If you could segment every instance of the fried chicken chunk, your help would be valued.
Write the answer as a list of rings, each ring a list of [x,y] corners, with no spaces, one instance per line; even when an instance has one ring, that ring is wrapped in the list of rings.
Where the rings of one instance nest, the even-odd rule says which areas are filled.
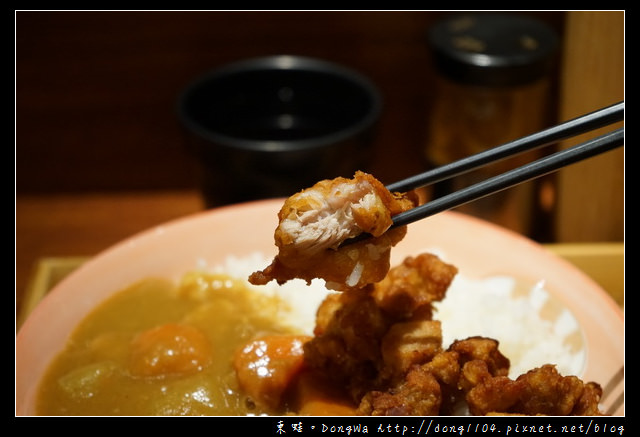
[[[396,318],[411,318],[417,311],[432,311],[431,303],[443,300],[450,284],[458,271],[456,267],[443,261],[434,254],[424,253],[414,257],[408,257],[400,264],[392,268],[384,279],[374,285],[373,295],[378,305]],[[431,318],[429,313],[425,318]]]
[[[372,386],[377,385],[378,376],[382,370],[383,362],[381,350],[381,341],[393,321],[376,304],[368,288],[329,295],[319,307],[316,319],[317,320],[313,339],[305,345],[304,350],[306,363],[313,369],[329,377],[338,385],[344,387],[349,396],[356,402]]]
[[[398,374],[385,390],[372,390],[364,395],[358,408],[358,413],[364,415],[435,415],[452,414],[464,399],[464,395],[483,381],[500,377],[508,372],[509,360],[498,351],[498,341],[489,338],[479,337],[472,337],[454,342],[446,351],[439,350],[433,355],[410,366],[407,372]],[[491,400],[500,400],[499,396]]]
[[[406,416],[410,415],[427,416],[439,415],[442,399],[440,383],[432,373],[423,371],[418,368],[407,373],[405,380],[398,386],[386,392],[374,391],[367,393],[363,398],[358,408],[358,413],[362,415],[381,416]]]
[[[317,371],[329,376],[348,391],[354,401],[359,402],[363,395],[374,388],[384,388],[397,379],[402,379],[412,365],[429,361],[441,351],[442,335],[439,321],[431,320],[433,302],[440,300],[444,295],[440,288],[446,289],[456,273],[456,268],[442,261],[435,255],[423,254],[416,257],[407,258],[404,263],[391,269],[389,275],[397,280],[377,283],[360,289],[331,294],[323,301],[317,311],[314,338],[305,345],[305,357],[308,365]],[[414,391],[414,386],[410,384],[407,388]],[[415,280],[418,275],[421,279]]]
[[[359,289],[329,294],[318,308],[313,338],[304,345],[305,364],[310,371],[339,387],[358,415],[454,415],[470,413],[474,415],[600,415],[599,406],[602,390],[598,384],[591,382],[585,383],[576,376],[561,376],[552,364],[535,368],[515,379],[509,378],[510,360],[500,352],[498,340],[481,336],[474,336],[454,341],[445,349],[442,343],[441,321],[433,319],[433,303],[442,300],[457,271],[456,267],[444,262],[435,255],[426,253],[405,260],[390,270],[384,280]]]
[[[602,392],[598,384],[591,382],[585,383],[575,376],[563,376],[558,373],[555,366],[548,364],[537,368],[533,369],[513,380],[503,376],[497,377],[488,377],[482,380],[467,393],[466,398],[471,413],[476,415],[497,414],[548,415],[564,416],[569,415],[601,415],[598,406]]]
[[[362,398],[357,413],[365,415],[437,415],[454,414],[464,404],[472,415],[552,415],[556,416],[601,415],[599,404],[602,393],[601,387],[593,382],[586,383],[575,376],[561,376],[553,365],[548,364],[533,369],[513,380],[508,377],[509,360],[498,351],[498,342],[489,338],[471,337],[453,343],[448,349],[435,355],[430,361],[411,367],[404,377],[384,390],[375,389],[366,393]]]
[[[288,198],[278,214],[279,224],[273,236],[279,253],[266,269],[250,274],[249,281],[256,285],[262,285],[274,279],[281,284],[296,277],[308,282],[315,278],[325,279],[328,288],[341,291],[360,288],[383,279],[389,270],[390,249],[406,235],[406,226],[389,230],[394,215],[412,208],[418,204],[418,195],[412,192],[402,194],[389,192],[382,183],[369,174],[359,171],[350,179],[340,177],[332,180],[324,180]],[[341,242],[367,232],[374,237],[340,248]]]

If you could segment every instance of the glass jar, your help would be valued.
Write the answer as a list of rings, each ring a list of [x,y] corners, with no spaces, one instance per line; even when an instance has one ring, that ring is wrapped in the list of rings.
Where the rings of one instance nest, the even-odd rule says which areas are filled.
[[[558,38],[555,32],[545,24],[528,16],[514,14],[488,13],[473,13],[453,16],[438,22],[430,29],[429,41],[437,74],[435,85],[436,98],[431,108],[424,151],[429,167],[439,166],[535,132],[547,127],[553,113],[549,111],[549,91],[558,45]],[[534,233],[537,203],[536,184],[529,182],[462,206],[456,210],[480,217],[529,236]],[[538,157],[540,152],[530,152],[434,185],[430,196],[437,197],[508,170]]]

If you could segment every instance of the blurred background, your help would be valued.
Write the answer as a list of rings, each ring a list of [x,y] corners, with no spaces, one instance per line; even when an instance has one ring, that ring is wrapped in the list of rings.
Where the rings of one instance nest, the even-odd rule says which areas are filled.
[[[257,56],[288,54],[316,57],[342,64],[368,76],[381,91],[384,106],[374,140],[370,172],[387,184],[425,170],[424,148],[428,122],[435,97],[435,71],[427,40],[427,30],[447,13],[438,11],[366,12],[113,12],[17,11],[15,16],[16,104],[15,177],[16,207],[16,293],[25,288],[35,262],[43,256],[90,256],[125,237],[149,227],[202,209],[192,157],[184,149],[184,134],[176,116],[176,99],[183,88],[196,76],[227,63]],[[552,124],[624,100],[624,11],[521,12],[547,23],[560,36],[561,46],[557,66],[552,73],[546,124]],[[544,214],[544,224],[531,231],[530,237],[543,242],[624,241],[624,152],[623,148],[566,169],[552,178],[535,200]]]

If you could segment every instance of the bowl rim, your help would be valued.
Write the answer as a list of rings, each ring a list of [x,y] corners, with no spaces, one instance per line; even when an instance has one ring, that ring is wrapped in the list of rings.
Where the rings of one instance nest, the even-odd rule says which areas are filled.
[[[227,148],[270,153],[276,152],[297,151],[319,148],[340,142],[357,135],[373,127],[378,120],[382,112],[382,97],[380,91],[370,79],[352,68],[326,60],[312,57],[284,54],[251,58],[229,63],[205,73],[192,80],[180,93],[177,102],[177,113],[179,119],[186,130],[207,141]],[[320,72],[341,77],[355,84],[367,94],[371,102],[370,108],[357,122],[349,126],[315,138],[288,140],[253,140],[222,134],[209,129],[194,121],[188,114],[186,110],[187,101],[195,90],[210,80],[240,72],[249,72],[259,70],[303,70]]]
[[[149,276],[140,272],[159,262],[162,277],[176,279],[186,272],[185,266],[200,266],[201,256],[210,260],[231,256],[248,256],[257,250],[265,251],[268,246],[275,253],[272,235],[260,232],[260,236],[244,237],[234,247],[226,244],[228,239],[237,240],[240,231],[214,233],[213,237],[192,239],[194,232],[213,228],[242,227],[258,222],[267,229],[274,229],[282,199],[266,199],[217,208],[185,216],[137,233],[103,250],[58,284],[33,311],[16,334],[16,415],[32,415],[32,403],[42,374],[50,361],[45,359],[55,352],[41,352],[57,344],[57,337],[66,337],[78,323],[57,316],[64,312],[64,302],[70,295],[78,298],[77,305],[88,309],[73,310],[71,318],[81,320],[108,296],[112,295],[136,280]],[[526,237],[477,218],[452,211],[447,211],[424,220],[409,230],[410,234],[392,252],[392,265],[397,264],[402,257],[431,249],[445,249],[440,255],[445,261],[454,255],[461,274],[471,278],[478,273],[483,277],[526,273],[521,279],[537,281],[544,279],[547,289],[573,312],[583,329],[588,355],[599,356],[599,362],[587,361],[583,376],[592,379],[591,375],[624,361],[625,321],[623,310],[600,286],[578,268]],[[82,292],[89,281],[94,282],[94,273],[106,270],[113,271],[122,265],[122,254],[137,260],[135,269],[128,269],[122,274],[108,276],[96,286],[105,292],[89,293]],[[603,343],[604,350],[594,350],[589,343],[590,338]],[[528,257],[513,257],[507,255],[522,250]],[[444,229],[456,229],[455,238],[450,239]],[[469,239],[475,239],[476,250],[468,251]],[[168,241],[174,250],[164,253],[158,249],[166,247]],[[54,327],[45,323],[46,329],[41,328],[43,320],[53,322]],[[157,254],[153,257],[141,256],[150,252]],[[212,244],[225,250],[212,249]],[[113,281],[124,285],[113,286]]]

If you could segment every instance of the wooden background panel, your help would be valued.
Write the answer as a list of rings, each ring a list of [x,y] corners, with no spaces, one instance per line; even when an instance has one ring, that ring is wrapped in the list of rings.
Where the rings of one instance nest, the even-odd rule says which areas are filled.
[[[19,193],[72,191],[189,188],[195,186],[192,163],[184,151],[182,133],[175,114],[176,98],[183,87],[198,75],[225,63],[249,57],[286,53],[324,58],[353,68],[370,77],[380,89],[384,99],[384,111],[372,153],[375,157],[371,171],[385,182],[391,182],[424,169],[420,149],[422,144],[429,103],[433,95],[433,71],[426,44],[426,29],[443,14],[438,12],[31,12],[17,12],[16,31],[17,189]],[[564,15],[560,12],[535,13],[561,31]]]
[[[624,100],[624,38],[625,32],[624,11],[596,12],[575,11],[569,13],[567,19],[565,47],[562,66],[560,114],[563,119],[569,119],[590,111]],[[572,166],[558,173],[557,183],[556,236],[558,241],[580,242],[601,241],[624,241],[624,147]],[[595,136],[586,134],[571,141],[564,142],[563,146],[567,147]],[[624,124],[620,123],[596,131],[600,134]]]
[[[419,123],[423,120],[422,105],[429,96],[430,71],[424,38],[426,29],[433,18],[430,13],[208,13],[24,12],[17,16],[17,187],[20,192],[192,187],[195,183],[189,158],[183,148],[183,137],[175,113],[176,98],[184,86],[198,75],[225,63],[250,57],[285,53],[318,57],[345,64],[366,74],[378,85],[385,99],[385,116],[381,123],[377,144],[384,154],[392,151],[397,156],[411,155],[418,142]],[[401,160],[396,169],[383,166],[378,170],[389,179],[416,171],[415,160]]]
[[[18,195],[110,191],[194,189],[197,185],[192,159],[184,151],[183,135],[176,116],[176,100],[182,88],[198,75],[225,63],[249,57],[285,53],[318,57],[348,65],[370,77],[383,93],[384,109],[372,152],[374,160],[370,171],[388,183],[424,169],[421,152],[433,91],[433,69],[426,45],[426,31],[443,13],[439,12],[23,12],[16,12],[16,190]],[[624,98],[624,12],[533,12],[551,25],[565,38],[557,107],[560,119],[565,119]],[[558,241],[622,241],[624,224],[624,150],[565,170],[558,175],[556,230]]]

